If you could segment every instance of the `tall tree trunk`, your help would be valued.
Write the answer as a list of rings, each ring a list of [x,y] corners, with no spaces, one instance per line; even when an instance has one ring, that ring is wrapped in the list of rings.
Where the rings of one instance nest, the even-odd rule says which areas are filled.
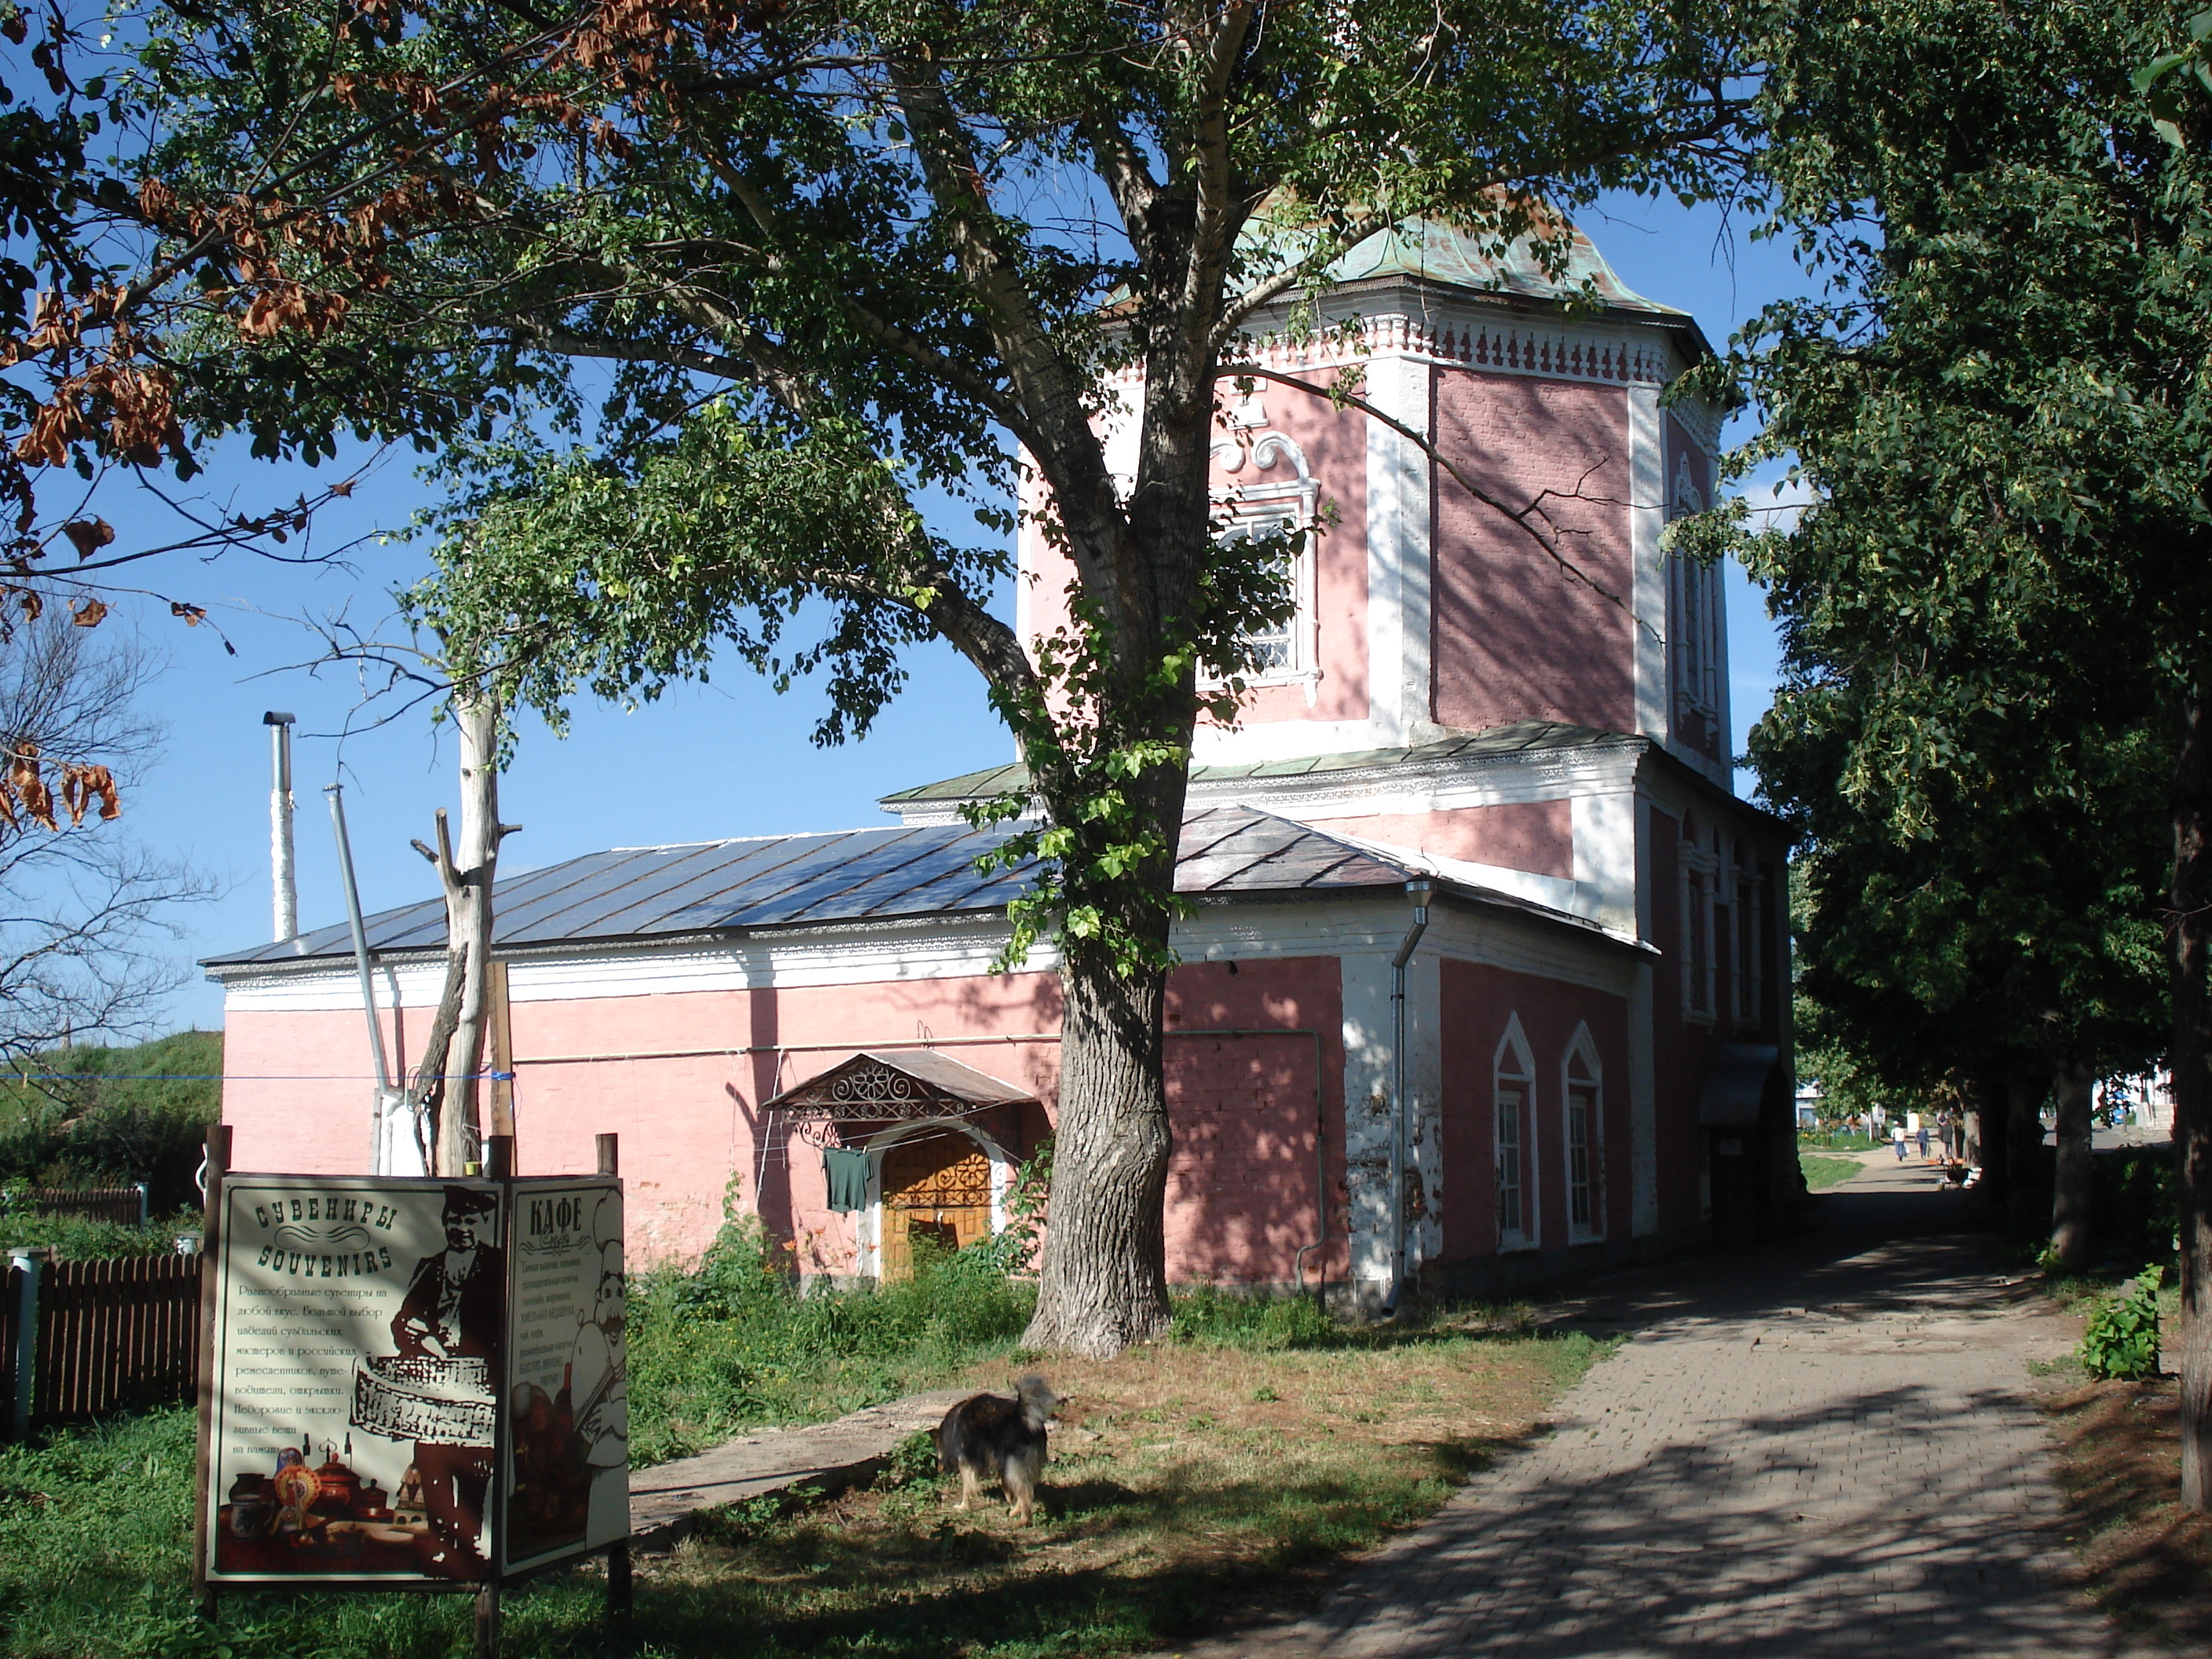
[[[1970,1080],[1975,1121],[1974,1150],[1967,1161],[1979,1165],[1983,1172],[1977,1187],[1989,1213],[2002,1218],[2008,1212],[2011,1181],[2007,1123],[2008,1103],[2003,1061],[2000,1056],[1978,1068]]]
[[[459,1176],[479,1155],[481,1139],[478,1077],[489,1017],[488,990],[493,929],[492,898],[498,845],[511,828],[498,823],[496,757],[498,708],[495,698],[476,690],[457,690],[453,703],[459,738],[461,805],[459,844],[451,838],[445,811],[436,813],[437,847],[413,844],[439,871],[449,924],[447,970],[441,1003],[416,1078],[417,1097],[434,1141],[432,1170],[440,1176]]]
[[[453,857],[458,867],[457,890],[448,895],[449,941],[459,945],[465,957],[447,1110],[441,1120],[441,1158],[456,1170],[475,1155],[483,1133],[478,1103],[483,1093],[478,1080],[488,1026],[488,984],[492,948],[494,882],[497,852],[504,830],[498,822],[497,761],[498,707],[493,696],[479,690],[456,692],[453,704],[459,738],[460,812],[459,842]]]
[[[2040,1108],[2048,1089],[2046,1072],[2032,1054],[2014,1053],[2008,1055],[2006,1075],[2006,1148],[2010,1182],[2006,1214],[2008,1230],[2015,1238],[2032,1238],[2043,1232],[2046,1220],[2041,1177],[2043,1136]]]
[[[2181,1276],[2180,1406],[2183,1504],[2199,1511],[2212,1507],[2212,1233],[2206,1224],[2212,1216],[2212,994],[2207,994],[2208,951],[2212,945],[2212,656],[2196,661],[2185,696],[2172,806],[2174,841],[2169,921],[2170,988],[2173,1029],[2170,1051],[2174,1109],[2173,1131],[2179,1170],[2178,1201]]]
[[[2091,1240],[2092,1210],[2092,1108],[2095,1078],[2094,1070],[2074,1058],[2062,1055],[2054,1061],[2051,1070],[2056,1117],[2057,1148],[2050,1252],[2054,1265],[2068,1272],[2078,1271],[2087,1263]]]
[[[1103,1358],[1165,1331],[1170,1319],[1164,1265],[1164,1202],[1171,1138],[1164,1097],[1163,1019],[1166,975],[1163,970],[1124,976],[1109,963],[1086,956],[1064,959],[1061,975],[1065,1001],[1059,1112],[1054,1139],[1054,1170],[1037,1308],[1023,1340],[1025,1346]]]

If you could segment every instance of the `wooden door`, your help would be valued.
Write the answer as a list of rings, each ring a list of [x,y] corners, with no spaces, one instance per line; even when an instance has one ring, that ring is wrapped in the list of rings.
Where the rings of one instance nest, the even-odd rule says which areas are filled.
[[[915,1238],[924,1236],[952,1250],[988,1237],[991,1232],[991,1167],[988,1154],[967,1136],[953,1132],[924,1133],[886,1149],[881,1164],[882,1223],[881,1276],[888,1281],[912,1276]]]

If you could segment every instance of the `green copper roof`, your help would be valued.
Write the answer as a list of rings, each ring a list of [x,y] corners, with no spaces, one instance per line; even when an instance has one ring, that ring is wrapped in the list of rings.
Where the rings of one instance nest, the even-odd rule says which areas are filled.
[[[1478,291],[1563,302],[1593,295],[1609,307],[1640,312],[1656,317],[1687,318],[1687,313],[1655,302],[1628,288],[1595,246],[1579,229],[1571,231],[1565,268],[1555,276],[1540,261],[1529,238],[1518,239],[1494,258],[1484,240],[1458,228],[1433,220],[1413,217],[1359,243],[1330,267],[1328,276],[1337,283],[1402,276]]]

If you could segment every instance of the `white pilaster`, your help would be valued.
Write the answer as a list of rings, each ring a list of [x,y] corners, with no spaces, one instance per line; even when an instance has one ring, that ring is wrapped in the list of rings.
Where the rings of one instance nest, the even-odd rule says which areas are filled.
[[[1629,1102],[1631,1133],[1632,1234],[1647,1237],[1658,1231],[1656,1053],[1654,967],[1646,960],[1638,964],[1628,1000]],[[1636,859],[1635,910],[1638,937],[1650,941],[1656,923],[1651,888],[1650,849],[1654,826],[1651,804],[1639,797],[1632,803]]]
[[[1392,1050],[1391,976],[1389,956],[1376,951],[1346,950],[1340,957],[1344,1056],[1345,1146],[1350,1267],[1355,1297],[1365,1304],[1378,1301],[1387,1291],[1390,1269],[1390,1204]]]
[[[1368,659],[1370,741],[1376,747],[1396,747],[1417,741],[1416,732],[1431,722],[1431,465],[1422,447],[1378,421],[1369,421],[1367,428]],[[1366,368],[1366,395],[1375,407],[1431,440],[1430,366],[1407,356],[1376,356]]]
[[[1635,621],[1635,683],[1638,732],[1665,744],[1671,741],[1672,700],[1668,673],[1667,579],[1659,543],[1666,521],[1666,486],[1663,466],[1663,426],[1657,386],[1633,383],[1626,390],[1630,466],[1630,513],[1633,580],[1632,606]]]
[[[1421,1213],[1408,1230],[1407,1273],[1417,1279],[1425,1265],[1442,1256],[1442,1209],[1450,1200],[1445,1190],[1442,1164],[1441,983],[1440,958],[1426,938],[1407,969],[1407,1076],[1409,1164],[1418,1179]],[[1462,1194],[1460,1201],[1471,1202],[1472,1194]]]
[[[1570,799],[1575,901],[1571,908],[1623,933],[1638,933],[1637,801],[1632,789],[1625,787],[1601,793],[1575,795]]]

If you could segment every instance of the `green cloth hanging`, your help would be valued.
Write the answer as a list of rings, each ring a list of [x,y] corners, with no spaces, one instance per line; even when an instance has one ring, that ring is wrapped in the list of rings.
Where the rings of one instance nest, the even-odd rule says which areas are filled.
[[[830,1147],[823,1149],[823,1161],[830,1210],[848,1214],[866,1208],[869,1155],[863,1150]]]

